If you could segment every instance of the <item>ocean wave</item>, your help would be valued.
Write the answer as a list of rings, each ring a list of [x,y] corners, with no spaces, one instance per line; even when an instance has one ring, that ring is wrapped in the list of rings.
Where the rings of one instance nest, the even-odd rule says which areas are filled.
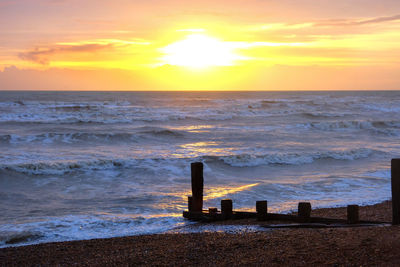
[[[288,107],[288,104],[285,102],[277,100],[262,100],[262,101],[258,103],[255,105],[249,105],[249,106],[253,107],[268,108],[266,109],[273,108],[277,108]]]
[[[212,155],[204,155],[193,158],[188,157],[166,158],[121,159],[99,159],[84,161],[48,161],[28,163],[6,164],[0,165],[0,170],[5,170],[34,175],[61,175],[73,172],[80,172],[112,170],[121,170],[125,168],[137,169],[141,171],[149,171],[153,173],[163,171],[167,177],[180,177],[186,173],[191,162],[198,161],[202,161],[206,163],[212,162],[221,161],[228,165],[235,167],[251,167],[275,164],[290,165],[297,165],[311,163],[317,160],[325,159],[346,160],[355,160],[370,157],[373,153],[377,153],[381,151],[364,148],[359,149],[343,150],[335,150],[318,152],[302,153],[272,153],[257,155],[246,153],[216,156]]]
[[[99,102],[93,101],[49,103],[35,102],[26,102],[22,105],[11,102],[7,112],[0,112],[0,122],[19,123],[43,123],[66,124],[93,123],[109,124],[118,123],[130,123],[138,121],[153,122],[162,122],[182,120],[225,121],[241,118],[266,117],[285,114],[297,114],[302,112],[311,108],[309,101],[302,102],[277,99],[265,100],[248,99],[235,101],[227,100],[221,100],[222,105],[217,101],[212,101],[208,100],[204,103],[200,102],[191,106],[184,103],[177,103],[177,105],[168,105],[164,104],[151,106],[133,105],[130,103],[118,103]],[[318,116],[330,117],[335,115],[327,114],[321,112]]]
[[[46,133],[34,135],[16,135],[14,134],[0,135],[0,142],[4,143],[15,144],[40,143],[67,143],[86,142],[111,141],[115,142],[122,141],[136,141],[137,137],[135,134],[125,133],[109,133],[111,134],[103,133],[92,133],[78,132],[76,133]]]
[[[346,115],[343,113],[339,114],[337,113],[319,112],[303,112],[299,114],[307,118],[316,119],[333,118],[338,118],[343,117]]]
[[[159,136],[164,136],[181,137],[184,135],[184,131],[173,130],[160,127],[140,127],[142,128],[137,128],[136,130],[139,134],[143,134]]]
[[[139,216],[134,214],[93,214],[91,215],[72,215],[61,217],[55,217],[45,218],[38,221],[26,223],[4,225],[0,225],[0,248],[12,246],[17,246],[50,242],[81,240],[97,238],[106,238],[131,235],[150,234],[165,232],[184,223],[182,218],[176,214],[157,214],[156,216],[148,215]],[[35,228],[35,231],[30,230]]]
[[[329,122],[314,122],[303,124],[297,124],[296,126],[301,128],[321,130],[324,131],[331,131],[354,130],[369,130],[379,134],[394,135],[399,135],[400,121],[331,121]]]
[[[32,108],[44,110],[49,109],[47,110],[52,110],[79,111],[80,109],[85,110],[91,109],[106,108],[127,107],[131,107],[132,103],[128,101],[45,101],[23,100],[16,100],[12,101],[0,102],[0,107],[17,107],[25,109]]]
[[[0,232],[0,246],[3,245],[7,246],[8,245],[16,245],[20,244],[33,242],[43,237],[44,235],[37,231],[32,231],[34,232],[28,231],[23,231],[19,232],[15,231],[16,232]]]
[[[58,106],[51,108],[57,111],[75,112],[80,112],[84,111],[85,112],[91,110],[99,110],[100,108],[100,107],[96,105],[92,105],[86,104],[88,105],[72,105]]]
[[[42,115],[20,114],[0,114],[0,123],[15,124],[38,124],[42,125],[55,124],[59,125],[68,124],[108,124],[129,123],[133,121],[125,118],[88,118],[69,116],[60,116],[41,114]]]
[[[234,155],[224,156],[211,156],[205,157],[206,161],[209,160],[223,161],[224,163],[234,167],[251,167],[274,164],[295,165],[310,163],[314,162],[316,160],[324,159],[347,160],[353,160],[370,157],[375,151],[370,149],[364,148],[355,149],[342,151],[328,151],[324,152],[304,153],[280,153],[259,155],[245,154]]]
[[[371,111],[375,111],[387,113],[399,112],[400,110],[399,104],[400,104],[398,101],[393,101],[389,100],[382,103],[368,103],[359,105],[363,108],[363,109]]]
[[[110,112],[102,110],[97,111],[91,110],[86,112],[85,111],[73,113],[74,112],[46,113],[41,113],[37,111],[17,113],[7,112],[0,113],[0,123],[10,123],[23,124],[27,123],[34,124],[109,124],[128,124],[136,122],[162,122],[182,120],[188,117],[186,114],[175,113],[172,111],[159,111],[158,113],[149,111],[140,111],[130,110],[114,111]],[[208,120],[205,116],[202,120]]]
[[[15,144],[42,143],[46,144],[59,143],[67,143],[67,144],[83,142],[137,142],[139,138],[151,136],[160,137],[184,137],[185,131],[181,130],[176,130],[160,127],[140,127],[132,130],[132,133],[123,132],[119,133],[96,133],[84,132],[62,133],[56,133],[52,132],[39,134],[25,135],[10,134],[0,135],[0,143]]]
[[[106,171],[119,171],[125,169],[133,169],[140,173],[149,172],[153,174],[161,172],[164,175],[170,177],[181,177],[188,172],[190,163],[194,160],[190,158],[155,158],[133,159],[100,159],[84,160],[54,161],[46,160],[28,163],[0,164],[0,170],[9,171],[31,175],[62,175],[70,173],[79,172]]]
[[[122,160],[108,160],[98,159],[100,160],[84,161],[74,161],[42,162],[27,163],[17,164],[6,164],[0,165],[0,169],[22,173],[34,175],[61,175],[72,172],[77,171],[87,171],[104,170],[118,168],[122,167],[126,163]]]

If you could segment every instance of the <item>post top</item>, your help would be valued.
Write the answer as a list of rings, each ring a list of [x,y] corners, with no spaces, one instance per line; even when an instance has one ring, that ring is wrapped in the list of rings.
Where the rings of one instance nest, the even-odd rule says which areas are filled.
[[[194,162],[190,164],[192,165],[190,166],[200,166],[198,167],[203,166],[203,163],[201,162]]]

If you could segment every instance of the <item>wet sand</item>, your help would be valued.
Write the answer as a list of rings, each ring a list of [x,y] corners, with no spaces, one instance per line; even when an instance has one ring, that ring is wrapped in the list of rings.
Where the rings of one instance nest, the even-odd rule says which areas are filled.
[[[321,229],[277,229],[257,232],[219,233],[164,234],[136,236],[128,237],[42,244],[20,247],[13,247],[0,249],[0,266],[6,266],[74,266],[157,265],[171,265],[175,266],[192,265],[247,265],[290,266],[328,265],[333,266],[400,266],[400,226],[386,226],[333,228]],[[376,205],[360,207],[360,220],[368,220],[391,221],[391,202],[384,202]],[[312,215],[336,218],[346,218],[346,208],[331,208],[325,209],[313,210]],[[222,224],[257,224],[256,220],[243,220],[232,222],[225,222]]]

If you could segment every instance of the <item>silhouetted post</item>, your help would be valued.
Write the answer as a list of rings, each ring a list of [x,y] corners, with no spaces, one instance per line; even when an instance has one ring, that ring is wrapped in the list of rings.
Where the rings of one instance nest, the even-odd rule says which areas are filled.
[[[348,205],[347,208],[347,220],[349,224],[353,224],[358,222],[359,220],[359,206],[357,205]]]
[[[191,212],[192,210],[193,201],[193,197],[192,196],[188,196],[188,211]]]
[[[217,214],[218,210],[218,209],[214,207],[210,207],[209,209],[209,213],[210,215],[214,215]]]
[[[306,220],[310,218],[311,212],[311,203],[309,202],[300,202],[298,205],[298,216],[302,219]]]
[[[203,202],[203,188],[204,184],[203,171],[203,163],[199,162],[194,162],[196,163],[191,163],[191,173],[192,195],[192,208],[191,210],[195,212],[202,212]]]
[[[391,179],[392,199],[392,224],[400,224],[400,159],[392,159],[391,162]]]
[[[257,216],[257,220],[261,221],[262,220],[266,220],[267,218],[268,208],[267,201],[256,201],[256,208]]]
[[[224,219],[228,219],[231,218],[233,211],[233,207],[232,200],[230,199],[225,199],[221,200],[221,212]]]

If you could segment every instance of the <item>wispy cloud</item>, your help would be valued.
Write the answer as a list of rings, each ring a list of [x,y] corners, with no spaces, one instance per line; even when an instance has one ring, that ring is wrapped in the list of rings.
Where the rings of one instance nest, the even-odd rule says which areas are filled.
[[[74,53],[92,53],[100,50],[112,48],[113,44],[82,44],[80,45],[59,45],[54,47],[48,48],[36,48],[32,50],[24,52],[18,54],[19,58],[23,60],[30,61],[40,64],[45,65],[49,63],[49,57],[57,54]]]
[[[370,24],[375,24],[400,20],[400,15],[394,15],[392,16],[387,16],[371,18],[358,20],[354,19],[349,19],[333,21],[315,23],[314,25],[317,26],[354,26]]]
[[[37,47],[33,49],[19,53],[18,57],[23,60],[37,63],[43,65],[48,65],[52,58],[61,55],[70,55],[82,53],[89,54],[94,54],[100,51],[106,51],[104,52],[115,51],[125,49],[132,50],[132,46],[146,46],[152,44],[144,39],[136,38],[133,39],[126,40],[118,39],[98,39],[89,41],[69,42],[58,42],[53,45],[50,45],[46,47]]]
[[[292,23],[276,23],[264,24],[251,27],[250,30],[255,31],[262,31],[297,30],[306,28],[319,27],[336,27],[355,26],[359,26],[371,24],[376,24],[396,21],[400,20],[400,15],[395,15],[391,16],[386,16],[369,18],[359,19],[344,19],[326,20],[314,21],[310,22]]]
[[[306,22],[308,23],[296,23],[292,24],[284,23],[275,23],[265,24],[254,26],[249,29],[252,31],[265,31],[272,30],[270,31],[279,30],[294,30],[298,29],[307,28],[314,26],[315,24],[311,22]]]

